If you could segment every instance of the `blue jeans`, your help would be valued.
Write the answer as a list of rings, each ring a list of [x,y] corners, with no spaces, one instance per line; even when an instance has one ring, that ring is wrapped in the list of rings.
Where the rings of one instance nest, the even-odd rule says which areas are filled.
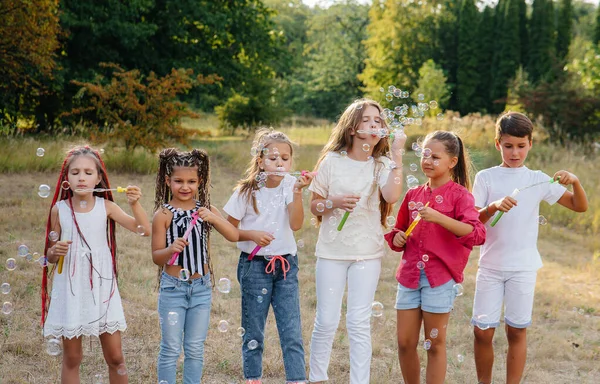
[[[244,379],[260,379],[262,375],[262,356],[264,348],[264,335],[265,325],[270,305],[272,304],[282,350],[287,382],[300,382],[306,380],[306,371],[301,328],[298,275],[298,260],[296,255],[282,255],[289,263],[290,268],[285,277],[282,268],[281,261],[277,260],[275,264],[274,273],[266,273],[265,269],[269,261],[261,256],[255,256],[252,261],[247,260],[248,254],[242,252],[238,263],[237,277],[241,287],[242,303],[242,326],[245,330],[242,349]]]
[[[177,361],[183,348],[185,357],[184,361],[183,384],[201,383],[204,358],[204,344],[208,332],[212,293],[209,275],[199,278],[182,281],[163,272],[161,276],[158,304],[158,312],[160,317],[161,339],[157,368],[159,381],[165,380],[170,384],[176,384],[176,375]]]

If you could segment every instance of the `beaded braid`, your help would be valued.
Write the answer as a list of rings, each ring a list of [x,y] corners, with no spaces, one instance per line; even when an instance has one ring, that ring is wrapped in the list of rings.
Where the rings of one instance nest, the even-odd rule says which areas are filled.
[[[155,190],[155,198],[154,211],[162,209],[163,205],[170,202],[172,198],[172,193],[167,183],[167,177],[171,177],[174,167],[198,167],[199,186],[197,199],[201,207],[211,208],[209,188],[211,187],[209,155],[203,150],[199,149],[194,149],[188,152],[181,152],[174,148],[168,148],[161,151],[159,155],[159,164]],[[208,268],[211,275],[211,281],[213,287],[214,285],[214,277],[210,255],[210,225],[206,223],[208,230],[206,234],[208,264]],[[163,267],[159,267],[158,272],[158,277],[159,281]]]
[[[88,244],[80,230],[73,209],[71,201],[73,194],[71,188],[62,188],[63,184],[68,178],[69,167],[73,160],[80,156],[89,156],[96,162],[98,174],[102,177],[98,185],[101,188],[110,189],[106,167],[100,155],[97,151],[86,145],[74,148],[68,151],[62,165],[47,219],[44,251],[44,255],[47,255],[50,243],[49,237],[49,233],[53,230],[51,221],[52,217],[52,209],[59,200],[68,200],[70,208],[72,212],[72,217],[79,235],[86,244]],[[43,267],[41,297],[42,305],[41,325],[44,325],[50,304],[49,287],[50,286],[48,276],[54,272],[56,264],[50,269],[47,264]],[[107,218],[108,223],[107,228],[107,239],[113,261],[113,272],[117,278],[117,266],[115,232],[115,221]],[[114,201],[112,191],[106,191],[104,192],[94,192],[93,195],[104,198],[106,200]],[[92,272],[90,269],[90,282]]]

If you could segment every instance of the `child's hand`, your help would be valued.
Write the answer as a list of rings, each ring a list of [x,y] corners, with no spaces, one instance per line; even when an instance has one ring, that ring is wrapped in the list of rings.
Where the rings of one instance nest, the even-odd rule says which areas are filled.
[[[515,206],[517,206],[517,201],[513,198],[509,196],[507,196],[502,199],[496,201],[490,204],[490,205],[494,205],[498,211],[507,212]]]
[[[54,246],[53,245],[52,259],[57,259],[64,256],[68,253],[69,249],[69,245],[73,242],[69,240],[70,241],[60,241],[56,242]]]
[[[346,211],[351,212],[356,208],[357,204],[360,199],[360,195],[338,195],[336,196],[329,196],[327,200],[331,200],[333,204],[333,208],[338,208]]]
[[[393,240],[393,244],[394,246],[399,248],[403,247],[406,243],[407,237],[405,233],[406,232],[398,231],[394,236]]]
[[[299,177],[294,185],[294,191],[298,190],[299,191],[310,184],[311,183],[314,176],[312,172],[308,172]]]
[[[211,224],[214,223],[214,222],[217,217],[211,210],[205,207],[200,207],[198,210],[198,214],[199,218],[206,222]]]
[[[394,139],[391,146],[391,150],[393,154],[401,154],[401,152],[404,147],[407,137],[403,130],[395,130],[394,133]]]
[[[270,233],[263,231],[253,231],[252,236],[251,236],[253,241],[258,245],[262,247],[266,247],[267,246],[274,240],[274,236]]]
[[[560,170],[554,174],[553,179],[558,181],[561,185],[571,185],[576,183],[580,181],[579,180],[576,175],[564,170]]]
[[[418,211],[420,216],[421,216],[421,219],[427,222],[438,223],[440,218],[444,215],[442,214],[436,210],[430,207],[424,207]]]
[[[132,205],[139,201],[142,195],[140,187],[128,185],[126,189],[126,196],[130,205]]]
[[[168,247],[170,253],[179,253],[183,251],[184,249],[189,243],[188,241],[182,238],[178,238]]]

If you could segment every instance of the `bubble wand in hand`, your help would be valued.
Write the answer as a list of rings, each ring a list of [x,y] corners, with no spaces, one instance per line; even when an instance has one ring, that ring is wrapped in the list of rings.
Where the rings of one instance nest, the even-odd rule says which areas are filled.
[[[123,187],[118,187],[110,189],[106,188],[100,188],[80,189],[75,189],[74,191],[79,193],[88,192],[100,192],[115,191],[119,193],[127,192],[127,188]]]
[[[552,179],[548,181],[539,182],[528,186],[521,189],[518,189],[518,188],[514,190],[510,197],[514,198],[521,192],[527,189],[540,185],[548,183],[555,183],[560,180],[560,176],[556,178],[558,179]],[[496,217],[494,219],[490,225],[492,227],[494,227],[500,219],[504,213],[503,211],[500,211]]]
[[[200,212],[196,211],[191,216],[192,219],[189,226],[184,234],[183,239],[186,240],[195,226],[198,221],[202,222],[203,220],[199,217],[199,213]],[[172,256],[168,263],[168,265],[173,265],[179,254],[179,252],[175,252]]]
[[[417,214],[417,216],[414,220],[410,225],[405,233],[406,236],[408,237],[414,229],[421,219],[421,218],[420,214]],[[427,207],[429,204],[429,202],[428,201],[424,207]]]

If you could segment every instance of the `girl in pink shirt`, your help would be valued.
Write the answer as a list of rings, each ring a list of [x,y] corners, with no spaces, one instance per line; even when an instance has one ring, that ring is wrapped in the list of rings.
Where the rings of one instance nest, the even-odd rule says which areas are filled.
[[[469,161],[462,140],[453,132],[437,131],[426,136],[422,146],[421,168],[429,180],[426,184],[408,191],[402,203],[394,229],[384,236],[392,250],[404,252],[396,277],[399,282],[396,301],[399,359],[404,382],[408,384],[420,383],[420,369],[417,349],[422,321],[425,328],[425,340],[424,345],[428,357],[426,383],[444,383],[446,371],[446,330],[450,312],[455,298],[462,288],[457,284],[463,282],[463,272],[473,246],[483,244],[485,237],[485,227],[479,220],[479,214],[474,205],[474,199],[470,192]],[[409,234],[405,233],[419,215],[420,221]]]

